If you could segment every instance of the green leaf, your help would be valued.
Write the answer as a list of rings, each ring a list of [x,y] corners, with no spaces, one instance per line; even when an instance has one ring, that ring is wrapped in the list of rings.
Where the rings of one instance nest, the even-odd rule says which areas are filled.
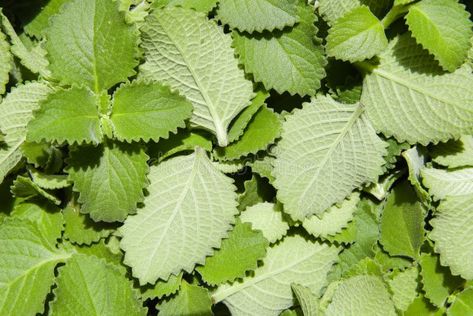
[[[308,218],[304,219],[302,225],[306,231],[316,237],[320,237],[324,238],[330,236],[334,236],[339,233],[353,220],[354,214],[357,209],[357,205],[360,200],[360,196],[358,192],[354,192],[347,199],[337,205],[332,206],[322,214],[320,216],[314,215]]]
[[[210,285],[215,285],[227,282],[233,282],[235,279],[244,277],[247,271],[256,270],[258,261],[264,258],[268,246],[268,242],[264,237],[261,231],[253,230],[250,224],[237,221],[234,228],[229,234],[227,238],[223,240],[220,249],[215,252],[212,256],[207,257],[204,265],[196,269],[202,277],[205,282]]]
[[[93,222],[90,218],[85,215],[80,213],[78,208],[69,206],[63,210],[65,225],[64,237],[71,242],[80,245],[89,245],[100,240],[102,238],[108,237],[114,230],[113,226]]]
[[[178,8],[168,8],[153,11],[148,17],[142,29],[142,44],[145,54],[145,63],[140,67],[142,77],[159,81],[165,83],[178,90],[193,104],[194,110],[191,122],[216,134],[220,146],[226,146],[228,142],[228,128],[231,122],[242,110],[248,106],[253,95],[251,82],[246,80],[243,73],[238,67],[231,45],[230,37],[224,33],[214,22],[207,19],[204,14],[189,10]]]
[[[452,304],[447,311],[447,315],[450,316],[459,316],[472,315],[473,313],[473,288],[469,287],[471,288],[466,289],[456,296]]]
[[[458,140],[452,140],[448,142],[444,143],[440,143],[434,147],[432,149],[430,153],[433,157],[433,161],[440,165],[445,166],[450,168],[469,167],[473,167],[473,136],[464,135]]]
[[[120,87],[114,94],[113,100],[111,120],[113,125],[114,135],[119,141],[125,141],[129,142],[142,140],[146,142],[150,140],[158,141],[161,138],[168,138],[170,133],[176,133],[178,127],[181,128],[185,127],[185,120],[191,117],[192,107],[191,103],[181,96],[176,93],[172,92],[169,88],[158,83],[149,83],[135,82]]]
[[[18,176],[13,183],[11,189],[13,196],[20,197],[28,199],[37,196],[41,196],[52,202],[57,205],[61,204],[61,201],[49,192],[41,188],[28,177]]]
[[[52,90],[47,85],[41,82],[34,82],[18,86],[10,92],[0,105],[0,129],[5,135],[4,141],[6,146],[0,146],[0,183],[4,178],[20,161],[22,157],[21,146],[25,140],[27,131],[26,126],[33,116],[32,111],[38,108],[38,103],[46,97]]]
[[[9,80],[9,74],[12,69],[13,59],[10,50],[10,45],[7,40],[5,34],[4,35],[0,28],[0,95],[3,95],[5,92],[5,87]]]
[[[217,4],[218,0],[157,0],[152,3],[152,7],[157,8],[168,6],[178,6],[189,9],[193,9],[200,12],[207,13],[211,11]]]
[[[321,314],[318,304],[318,297],[312,293],[310,289],[301,285],[297,284],[292,284],[291,287],[301,307],[304,316],[316,316]]]
[[[148,144],[148,152],[151,158],[160,161],[164,160],[178,153],[194,151],[195,147],[200,147],[205,150],[211,152],[213,147],[212,143],[206,136],[194,131],[193,132],[181,130],[176,134],[170,134],[170,137],[167,139],[162,139],[157,143],[152,143]]]
[[[87,86],[97,93],[107,89],[135,74],[134,68],[138,63],[137,58],[138,31],[132,26],[126,24],[123,13],[119,12],[117,2],[113,1],[91,0],[72,0],[56,15],[50,20],[50,26],[45,34],[47,38],[46,47],[48,54],[52,76],[67,85],[74,85]]]
[[[389,293],[383,281],[380,277],[367,275],[358,275],[344,281],[339,285],[334,294],[331,302],[326,311],[326,316],[339,315],[362,315],[367,316],[374,315],[396,315],[394,306]]]
[[[380,241],[386,251],[390,254],[410,257],[415,259],[419,257],[419,252],[424,240],[424,221],[425,211],[421,203],[419,202],[415,192],[406,181],[395,187],[389,196],[383,210],[380,229],[381,231]]]
[[[241,213],[240,218],[242,222],[250,223],[253,229],[260,230],[265,238],[271,243],[274,243],[284,237],[289,229],[289,224],[284,220],[281,208],[272,203],[264,202],[247,207],[245,211]]]
[[[421,184],[421,171],[425,166],[427,159],[426,152],[417,146],[414,147],[402,153],[403,158],[405,159],[408,167],[409,174],[408,179],[411,184],[414,188],[417,194],[421,200],[425,203],[430,203],[430,195],[427,191]]]
[[[50,304],[50,315],[103,315],[107,314],[120,315],[146,315],[145,309],[141,306],[142,304],[137,298],[137,293],[132,290],[132,286],[129,280],[122,274],[120,270],[113,265],[97,257],[80,254],[75,254],[68,261],[66,265],[59,269],[59,275],[57,279],[57,287],[53,291],[55,295],[55,299]]]
[[[234,46],[244,67],[246,72],[253,75],[255,81],[262,82],[266,90],[274,89],[281,94],[286,91],[291,94],[308,95],[315,95],[316,90],[321,87],[321,81],[325,76],[325,70],[326,60],[323,54],[323,49],[316,37],[317,31],[314,25],[315,16],[310,6],[299,5],[298,14],[301,20],[294,28],[275,32],[273,36],[257,34],[250,35],[233,32]]]
[[[449,296],[454,290],[460,286],[462,282],[461,278],[452,276],[448,267],[441,266],[439,256],[435,254],[431,254],[423,253],[421,256],[419,261],[421,269],[422,283],[422,288],[426,298],[428,298],[431,303],[439,307],[442,307]]]
[[[211,310],[212,302],[208,290],[199,286],[190,284],[183,280],[179,293],[168,301],[165,301],[157,306],[159,310],[159,314],[165,316],[191,315],[200,316],[208,316],[213,315]]]
[[[375,13],[378,17],[386,13],[387,9],[391,7],[391,0],[319,0],[319,13],[322,15],[329,25],[333,25],[334,22],[346,14],[354,9],[364,5],[368,6],[370,8],[371,12]]]
[[[319,215],[335,203],[340,202],[348,196],[353,190],[376,180],[381,173],[384,162],[385,144],[377,135],[364,114],[362,104],[350,105],[341,104],[328,97],[320,96],[305,104],[302,109],[287,117],[283,127],[282,140],[278,143],[276,159],[273,174],[276,179],[273,183],[277,189],[278,198],[285,206],[285,211],[295,219],[300,220],[314,214]]]
[[[468,66],[464,66],[453,73],[441,73],[432,57],[419,47],[414,40],[406,34],[392,40],[387,50],[380,55],[380,63],[377,67],[364,64],[370,72],[364,80],[361,102],[366,108],[368,116],[376,130],[388,137],[393,136],[400,142],[418,143],[425,145],[458,137],[473,132],[473,110],[467,105],[473,103],[473,92],[470,88],[473,84],[473,76]]]
[[[230,285],[226,284],[219,287],[212,297],[214,302],[223,302],[234,316],[245,315],[258,315],[262,316],[276,315],[293,305],[293,296],[291,288],[293,282],[309,288],[315,295],[319,295],[322,288],[327,285],[327,274],[337,259],[338,249],[332,246],[306,240],[300,236],[286,237],[281,243],[268,250],[262,266],[255,270],[254,275],[245,278]]]
[[[435,251],[440,254],[440,261],[443,266],[449,266],[453,275],[459,275],[468,280],[473,279],[473,267],[470,263],[473,257],[473,241],[470,237],[473,224],[473,195],[465,196],[449,197],[442,201],[435,213],[435,217],[429,222],[433,228],[429,236],[435,243]]]
[[[89,214],[94,221],[103,221],[107,222],[124,221],[128,214],[136,213],[136,205],[143,200],[143,189],[147,184],[146,175],[148,171],[147,161],[148,157],[140,146],[135,144],[109,143],[97,147],[87,146],[76,147],[71,153],[68,166],[69,179],[74,182],[74,191],[81,193],[78,200],[81,204],[81,212]]]
[[[177,275],[171,275],[167,281],[159,280],[153,285],[148,284],[145,286],[140,287],[141,291],[141,296],[143,300],[149,299],[160,298],[164,296],[169,296],[175,293],[180,289],[182,281],[183,273]]]
[[[268,187],[267,183],[263,179],[257,175],[253,175],[252,178],[244,182],[244,191],[238,195],[238,207],[239,211],[244,211],[248,207],[255,205],[261,202],[263,202],[267,199],[271,199],[273,195],[272,191]]]
[[[470,39],[473,35],[472,28],[473,24],[470,20],[470,15],[463,4],[459,4],[457,0],[423,0],[411,6],[408,13],[405,18],[411,32],[416,41],[435,56],[441,66],[446,70],[453,72],[465,62],[468,51],[471,46]]]
[[[39,187],[43,189],[50,190],[56,190],[65,188],[70,186],[71,184],[67,179],[67,175],[57,175],[45,174],[31,168],[32,169],[28,169],[30,177],[35,184]]]
[[[388,41],[384,32],[384,27],[377,17],[372,13],[367,6],[361,6],[351,11],[336,21],[330,29],[327,39],[327,55],[341,60],[353,62],[360,61],[371,58],[386,49]]]
[[[2,252],[0,259],[0,315],[33,315],[43,312],[45,299],[54,281],[54,270],[57,264],[65,262],[71,255],[55,247],[55,240],[52,244],[49,239],[37,225],[26,220],[13,219],[3,221],[0,226],[0,248]],[[27,298],[26,305],[24,300],[19,298]],[[56,237],[61,237],[59,233]]]
[[[121,230],[123,236],[120,246],[125,252],[125,258],[124,262],[132,268],[133,276],[139,279],[140,284],[153,283],[159,278],[165,280],[172,274],[176,275],[182,270],[191,272],[196,264],[204,263],[205,257],[212,254],[214,248],[218,248],[234,220],[234,216],[237,212],[235,188],[231,180],[215,168],[202,149],[197,148],[195,153],[190,155],[177,157],[163,162],[156,167],[152,167],[149,176],[151,183],[148,189],[149,194],[144,201],[144,207],[138,210],[137,216],[129,216]]]
[[[66,142],[70,144],[77,143],[93,143],[97,144],[101,142],[103,138],[98,110],[98,105],[109,101],[106,95],[96,95],[87,88],[74,88],[66,90],[58,90],[48,96],[45,100],[41,102],[39,110],[35,112],[35,118],[29,122],[28,127],[27,140],[33,142],[40,142],[44,141],[61,143]],[[77,103],[80,99],[80,104]]]
[[[388,281],[390,289],[393,294],[392,299],[397,310],[402,311],[406,311],[417,295],[417,289],[418,267],[412,267],[401,272],[395,272],[391,280]]]
[[[272,31],[276,29],[282,30],[285,26],[292,26],[298,21],[297,8],[298,0],[251,0],[220,0],[219,4],[218,17],[223,23],[228,25],[241,31],[245,31],[250,33],[255,31],[260,32],[265,30]]]
[[[460,196],[473,194],[473,168],[466,168],[453,170],[449,170],[430,168],[422,168],[421,173],[423,180],[423,184],[429,189],[429,193],[436,199],[442,199],[448,196]]]
[[[46,2],[41,1],[41,10],[35,11],[36,15],[24,26],[24,30],[28,35],[33,36],[39,39],[43,37],[45,31],[49,25],[49,19],[59,12],[64,3],[70,2],[70,0],[50,0]]]
[[[427,299],[421,294],[419,294],[419,295],[413,302],[409,307],[404,314],[406,316],[417,316],[421,315],[430,316],[440,316],[445,315],[445,311],[441,309],[441,310],[436,309],[435,306],[431,305]]]
[[[263,105],[255,114],[246,127],[244,134],[235,142],[228,145],[227,147],[217,150],[218,156],[226,160],[233,160],[250,154],[254,154],[261,150],[264,150],[280,136],[281,130],[281,121],[278,114],[274,113],[273,110]]]

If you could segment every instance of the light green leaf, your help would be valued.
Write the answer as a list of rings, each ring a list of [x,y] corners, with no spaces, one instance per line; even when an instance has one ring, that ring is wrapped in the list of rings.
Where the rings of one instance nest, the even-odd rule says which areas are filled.
[[[265,201],[266,199],[270,200],[273,196],[273,190],[269,189],[267,184],[262,178],[257,175],[253,175],[252,178],[244,182],[244,191],[238,195],[238,208],[242,213],[246,208]]]
[[[56,190],[66,188],[72,184],[67,180],[67,175],[56,175],[46,174],[38,171],[34,169],[29,169],[29,174],[33,182],[38,186],[43,189],[50,190]]]
[[[435,243],[435,251],[440,254],[440,260],[442,265],[449,266],[453,275],[459,275],[468,280],[473,279],[473,266],[468,263],[473,262],[473,239],[471,238],[473,227],[473,195],[468,196],[448,197],[440,203],[434,218],[429,222],[433,228],[429,236]]]
[[[410,149],[402,153],[403,158],[405,159],[408,167],[409,174],[408,179],[411,184],[414,188],[420,199],[425,203],[429,203],[431,198],[429,193],[427,191],[421,184],[421,171],[425,166],[427,159],[428,159],[424,150],[417,146],[415,146]]]
[[[452,276],[448,267],[444,267],[440,265],[439,255],[423,253],[420,258],[419,264],[420,262],[422,281],[422,288],[426,298],[427,298],[435,305],[439,307],[443,306],[448,297],[462,282],[461,278]]]
[[[330,29],[327,38],[327,55],[333,57],[346,61],[356,62],[371,58],[384,50],[388,46],[388,41],[384,32],[384,27],[377,17],[372,13],[368,7],[361,6],[351,11],[336,21]]]
[[[240,218],[242,222],[251,223],[253,229],[256,229],[262,231],[263,235],[270,243],[274,243],[284,237],[289,229],[289,225],[283,218],[282,208],[272,203],[267,202],[263,202],[247,207],[245,211],[241,213]]]
[[[411,32],[416,41],[435,56],[441,66],[446,70],[453,72],[465,62],[468,51],[471,46],[470,39],[473,35],[472,28],[473,24],[470,20],[470,15],[463,4],[459,4],[457,0],[423,0],[411,6],[408,13],[405,18]]]
[[[103,259],[108,262],[114,265],[114,266],[122,271],[122,274],[126,273],[126,268],[122,264],[122,253],[119,249],[119,247],[117,252],[113,245],[116,241],[118,244],[117,237],[111,236],[106,244],[103,239],[96,243],[92,244],[89,246],[72,246],[66,242],[64,243],[69,247],[74,247],[73,249],[77,251],[77,253],[84,254],[88,256],[94,256],[98,258]]]
[[[363,65],[371,72],[365,77],[361,101],[366,108],[368,116],[376,129],[388,137],[393,136],[400,142],[419,143],[423,145],[443,141],[473,132],[473,109],[468,105],[473,103],[473,76],[468,66],[464,66],[453,73],[441,73],[434,59],[418,46],[414,40],[406,34],[395,38],[389,45],[389,48],[380,55],[380,62],[379,66]]]
[[[69,206],[63,210],[65,225],[64,237],[71,242],[81,245],[89,245],[100,240],[102,238],[108,237],[114,230],[114,227],[109,225],[94,222],[87,216],[80,213],[78,208]]]
[[[404,313],[405,316],[417,316],[421,315],[430,316],[441,316],[445,315],[445,311],[443,308],[439,310],[434,307],[436,306],[431,305],[427,299],[421,294],[418,295],[420,296],[418,296]]]
[[[212,296],[214,302],[223,302],[234,316],[245,315],[274,316],[293,305],[293,296],[291,288],[293,282],[309,288],[316,295],[320,295],[320,291],[327,285],[327,274],[337,259],[338,249],[332,246],[306,240],[300,236],[286,237],[281,243],[269,249],[262,265],[255,271],[254,276],[247,277],[230,285],[222,285]]]
[[[41,188],[28,177],[21,176],[17,176],[17,178],[15,179],[11,188],[11,191],[14,196],[28,199],[36,196],[40,196],[45,198],[53,203],[57,205],[61,204],[61,201],[49,192]]]
[[[180,289],[182,281],[183,273],[179,273],[178,275],[171,275],[167,281],[159,280],[153,285],[148,284],[145,286],[140,287],[141,291],[141,296],[143,300],[149,299],[160,298],[164,296],[169,296],[175,293]]]
[[[276,158],[270,155],[266,155],[261,158],[262,157],[255,157],[257,158],[253,161],[247,164],[247,165],[251,167],[253,172],[268,180],[272,184],[274,180],[273,171],[273,167],[275,159]]]
[[[41,1],[41,10],[37,10],[35,15],[24,27],[25,32],[29,35],[37,38],[38,39],[42,38],[45,31],[49,25],[49,21],[51,17],[58,13],[63,5],[71,0],[50,0],[46,2]]]
[[[193,9],[200,12],[207,13],[211,11],[217,4],[218,0],[157,0],[152,3],[152,7],[157,8],[168,6],[178,6],[189,9]]]
[[[384,14],[391,5],[391,0],[319,0],[319,11],[329,25],[333,25],[334,22],[346,14],[354,9],[363,5],[368,6],[372,12],[376,14],[378,17]]]
[[[397,310],[402,311],[406,311],[411,303],[413,302],[417,295],[417,285],[418,271],[417,267],[413,267],[399,272],[395,272],[394,276],[388,281],[390,289],[393,294],[392,299]]]
[[[66,265],[59,269],[59,276],[57,279],[57,287],[53,291],[55,295],[55,299],[50,304],[50,315],[71,315],[146,315],[146,310],[142,307],[142,303],[137,299],[138,295],[132,288],[130,281],[121,272],[121,270],[106,261],[93,256],[89,256],[81,254],[75,254],[68,261]]]
[[[59,90],[49,95],[45,100],[41,102],[39,110],[35,112],[35,118],[29,122],[28,127],[27,140],[33,142],[39,142],[46,141],[51,142],[55,141],[59,143],[67,142],[71,144],[75,142],[79,144],[83,142],[99,144],[103,138],[98,110],[98,105],[104,103],[108,103],[108,97],[104,95],[99,96],[95,94],[87,88],[77,88],[75,87],[67,90]]]
[[[445,166],[450,168],[467,167],[473,167],[473,136],[468,135],[464,135],[458,140],[452,140],[448,142],[444,143],[440,143],[431,149],[431,153],[433,157],[433,161],[440,165]]]
[[[228,145],[227,147],[217,150],[218,156],[226,160],[233,160],[250,154],[254,154],[261,150],[264,150],[280,136],[281,130],[281,121],[278,114],[274,113],[273,110],[263,105],[255,114],[248,124],[244,133],[237,141]]]
[[[195,131],[192,132],[184,130],[180,130],[177,134],[171,134],[168,139],[162,139],[157,143],[148,143],[148,153],[152,159],[157,161],[161,161],[166,159],[178,153],[185,152],[189,152],[194,151],[195,147],[200,147],[205,150],[211,152],[213,146],[211,141],[206,137],[208,135],[203,135]]]
[[[209,293],[207,289],[196,285],[192,285],[183,280],[179,293],[168,301],[163,302],[157,306],[159,310],[159,314],[165,316],[193,315],[198,316],[210,316],[214,314],[211,312],[212,302]]]
[[[135,144],[112,143],[108,143],[97,147],[89,146],[78,147],[71,152],[68,169],[69,179],[74,182],[73,190],[80,193],[78,200],[81,204],[81,212],[89,214],[94,221],[103,221],[107,222],[124,221],[128,214],[136,213],[136,205],[144,199],[143,189],[147,184],[146,175],[148,171],[147,161],[148,157],[140,146]]]
[[[152,167],[149,176],[151,184],[148,188],[149,195],[144,201],[144,207],[138,210],[137,216],[129,216],[121,230],[123,236],[120,246],[125,252],[125,258],[124,262],[132,268],[133,276],[139,279],[140,284],[153,283],[159,278],[165,280],[172,274],[177,275],[181,270],[192,271],[195,265],[204,263],[205,257],[212,254],[214,248],[218,248],[234,220],[234,216],[237,212],[235,188],[231,180],[215,168],[202,149],[197,148],[195,153],[187,156],[181,156],[162,162],[156,167]]]
[[[326,316],[338,315],[361,315],[365,316],[388,315],[396,315],[395,309],[389,293],[383,281],[380,277],[367,275],[360,275],[348,279],[344,281],[339,285],[334,294],[331,302],[326,311]]]
[[[0,248],[2,252],[0,259],[0,315],[33,315],[43,312],[45,299],[54,281],[54,270],[57,264],[66,261],[71,255],[56,248],[54,243],[50,243],[50,238],[45,236],[40,228],[31,221],[14,219],[12,220],[4,220],[0,226]],[[23,299],[28,297],[27,304]],[[60,234],[54,237],[59,238]]]
[[[134,68],[138,63],[136,58],[138,54],[138,33],[134,26],[126,24],[123,13],[119,12],[117,2],[113,1],[91,0],[73,0],[51,19],[50,26],[45,34],[47,38],[46,48],[53,78],[60,80],[64,84],[86,85],[97,93],[125,80],[135,73]]]
[[[276,29],[282,30],[285,26],[292,26],[298,21],[297,8],[298,0],[242,0],[219,0],[218,18],[223,22],[221,23],[230,25],[233,28],[251,33],[255,31],[260,32],[265,30],[272,31]]]
[[[9,74],[12,69],[13,58],[10,51],[10,45],[7,40],[5,34],[4,35],[0,28],[0,95],[3,95],[5,92],[5,87],[9,80]]]
[[[316,316],[321,314],[318,304],[318,297],[312,293],[310,289],[301,285],[297,284],[292,284],[291,287],[301,307],[304,316]]]
[[[436,199],[442,199],[448,196],[460,196],[473,194],[473,168],[466,168],[453,170],[449,170],[430,168],[424,168],[420,171],[423,179],[423,184],[429,189],[429,193]]]
[[[150,140],[158,141],[161,138],[168,138],[170,133],[176,133],[178,127],[181,128],[185,127],[185,120],[191,117],[192,109],[192,105],[183,97],[171,91],[169,88],[158,83],[149,83],[135,82],[120,87],[114,94],[113,100],[111,120],[113,125],[114,135],[118,140],[130,142],[142,140],[146,142]]]
[[[228,282],[233,282],[235,279],[244,277],[246,272],[256,269],[258,261],[264,258],[268,246],[268,242],[264,237],[260,230],[253,230],[250,224],[237,221],[235,226],[226,239],[223,239],[220,249],[215,251],[213,255],[207,258],[203,266],[196,269],[202,277],[205,282],[210,285],[214,285]]]
[[[231,45],[230,37],[224,33],[214,22],[207,19],[204,14],[180,8],[168,8],[156,10],[148,16],[142,30],[142,44],[145,54],[145,63],[140,67],[142,77],[159,81],[165,83],[178,90],[193,104],[194,110],[191,122],[216,134],[220,146],[226,146],[228,142],[228,128],[231,122],[242,110],[248,106],[253,95],[252,85],[250,81],[246,80],[243,73],[238,67]]]
[[[276,32],[270,37],[258,34],[250,35],[233,32],[235,48],[244,67],[246,72],[252,74],[255,81],[262,82],[267,90],[273,89],[281,94],[286,91],[291,94],[308,95],[315,95],[316,90],[321,86],[321,81],[325,76],[324,67],[326,63],[322,47],[316,38],[317,30],[314,25],[315,16],[311,7],[299,4],[298,14],[301,20],[294,28]]]
[[[376,134],[364,113],[361,104],[351,105],[340,104],[329,97],[321,96],[313,99],[311,103],[304,104],[302,109],[287,117],[283,127],[282,140],[278,143],[276,159],[273,174],[276,179],[273,183],[277,189],[278,198],[285,206],[285,211],[295,219],[301,220],[313,214],[319,215],[335,203],[340,202],[344,199],[355,189],[367,183],[375,181],[382,172],[384,161],[383,157],[386,153],[385,144]]]
[[[389,196],[383,210],[380,229],[381,231],[380,241],[386,251],[393,255],[407,256],[415,259],[418,258],[420,248],[424,240],[424,221],[425,211],[421,203],[419,202],[415,192],[406,181],[395,187]]]
[[[33,110],[37,109],[38,103],[46,97],[51,90],[46,84],[39,82],[34,82],[18,86],[11,91],[0,104],[0,129],[5,135],[4,141],[6,145],[0,148],[0,183],[4,178],[20,161],[22,157],[22,153],[20,147],[25,141],[27,131],[26,126],[33,116]]]
[[[308,218],[304,219],[302,224],[305,230],[316,237],[322,237],[333,236],[342,231],[343,228],[347,227],[348,223],[353,219],[355,211],[357,210],[357,205],[360,200],[360,194],[357,192],[353,193],[345,200],[338,205],[334,205],[318,217],[316,214]]]
[[[466,289],[456,296],[452,304],[448,310],[447,311],[447,315],[450,316],[461,316],[472,315],[473,313],[473,288],[469,287],[471,288]]]

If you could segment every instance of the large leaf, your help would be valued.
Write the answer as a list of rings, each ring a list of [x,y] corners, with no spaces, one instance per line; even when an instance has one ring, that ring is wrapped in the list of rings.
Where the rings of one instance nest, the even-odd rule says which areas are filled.
[[[234,45],[246,72],[251,73],[256,81],[262,82],[267,90],[274,89],[281,94],[286,91],[291,94],[314,95],[316,91],[321,85],[320,81],[325,77],[324,67],[326,63],[322,47],[316,38],[317,30],[314,25],[315,16],[310,6],[299,5],[300,22],[293,28],[282,31],[275,32],[273,36],[258,34],[249,35],[243,33],[233,32]]]
[[[473,35],[472,27],[473,23],[469,20],[470,15],[465,9],[464,4],[459,4],[457,0],[423,0],[411,6],[406,16],[406,20],[410,30],[418,43],[428,50],[433,54],[443,68],[449,71],[453,71],[463,64],[466,58],[471,45],[470,39]]]
[[[90,214],[93,220],[106,222],[123,221],[128,215],[136,212],[137,203],[142,201],[144,196],[143,189],[147,183],[146,175],[148,171],[147,161],[148,157],[139,145],[108,142],[97,147],[89,146],[81,146],[71,151],[68,170],[70,180],[74,182],[74,190],[80,194],[78,201],[82,204],[81,209],[82,213]]]
[[[278,197],[285,207],[285,211],[295,219],[301,220],[313,214],[320,214],[335,203],[340,202],[345,198],[355,189],[366,183],[375,181],[381,172],[384,161],[383,157],[386,153],[385,144],[376,134],[363,112],[363,108],[360,104],[352,105],[341,104],[328,97],[319,97],[305,104],[302,109],[287,117],[283,127],[282,140],[278,143],[277,152],[277,158],[274,164],[275,186],[278,190]]]
[[[223,301],[234,316],[245,315],[275,316],[292,305],[293,299],[291,284],[296,283],[309,288],[314,294],[319,295],[322,288],[327,285],[327,274],[337,259],[338,248],[324,244],[308,241],[299,236],[286,237],[281,243],[269,249],[263,265],[256,270],[253,276],[246,277],[241,281],[219,287],[212,297],[215,302]]]
[[[473,265],[469,264],[473,261],[473,240],[471,236],[473,232],[473,194],[467,196],[449,197],[441,202],[435,214],[435,216],[430,222],[433,228],[429,236],[435,243],[435,251],[440,254],[440,260],[442,264],[450,267],[453,275],[459,275],[468,280],[473,278]]]
[[[54,280],[54,269],[58,263],[66,261],[71,255],[56,248],[55,243],[51,243],[37,225],[26,220],[12,219],[14,220],[4,220],[0,226],[0,247],[2,250],[2,254],[0,258],[0,314],[5,315],[34,315],[38,313],[42,313],[44,309],[44,302]],[[54,237],[59,238],[60,234]]]
[[[15,165],[21,160],[22,155],[20,147],[25,141],[27,131],[26,126],[33,116],[33,110],[37,109],[39,102],[45,98],[51,90],[45,83],[35,82],[22,85],[12,90],[0,105],[0,129],[5,135],[4,140],[5,144],[0,147],[0,183]]]
[[[473,110],[470,105],[473,101],[473,76],[468,66],[464,66],[453,73],[441,73],[434,59],[418,46],[413,38],[406,34],[392,40],[387,50],[381,54],[379,66],[365,65],[371,73],[367,75],[364,81],[361,103],[366,106],[368,116],[376,129],[387,136],[393,136],[400,142],[419,143],[426,145],[431,142],[443,141],[473,132]]]
[[[126,25],[123,13],[118,11],[118,4],[114,1],[90,0],[73,0],[51,19],[51,24],[46,33],[47,40],[46,45],[52,76],[65,84],[86,85],[96,92],[109,88],[134,74],[134,68],[138,63],[137,58],[138,33],[134,26]]]
[[[473,194],[473,168],[466,168],[454,170],[449,170],[430,168],[422,168],[421,173],[423,180],[423,184],[429,189],[429,193],[436,199],[442,199],[448,196],[459,196]]]
[[[159,278],[165,280],[172,274],[176,275],[182,270],[191,272],[196,264],[203,264],[206,256],[211,255],[214,248],[219,247],[222,239],[227,233],[234,221],[234,216],[237,212],[236,205],[236,195],[232,180],[217,170],[207,157],[203,149],[197,148],[195,153],[190,155],[177,157],[163,162],[156,167],[151,168],[149,176],[151,184],[148,188],[149,194],[144,202],[144,207],[138,210],[138,215],[128,217],[121,231],[123,235],[121,242],[121,247],[125,252],[125,263],[132,267],[133,275],[138,278],[141,284],[154,283]]]
[[[224,24],[229,24],[232,28],[236,28],[241,31],[253,32],[254,31],[262,32],[264,30],[272,31],[275,29],[282,29],[287,26],[292,26],[298,21],[297,8],[297,0],[236,0],[220,0],[219,4],[218,17]]]
[[[253,94],[251,82],[246,80],[243,73],[238,67],[231,45],[230,37],[224,33],[213,21],[208,21],[204,14],[180,8],[157,9],[148,16],[142,30],[142,44],[145,54],[145,62],[141,67],[141,76],[163,82],[178,90],[191,101],[194,107],[194,111],[191,122],[216,134],[220,146],[226,146],[228,142],[228,128],[232,120],[248,105]]]
[[[50,305],[50,315],[134,315],[146,315],[146,310],[142,307],[142,303],[137,299],[138,295],[132,288],[132,284],[120,270],[112,264],[93,256],[89,256],[81,254],[75,254],[68,261],[65,267],[59,268],[59,276],[57,279],[57,288],[54,289],[55,299]]]
[[[354,62],[371,58],[384,50],[388,46],[388,41],[384,32],[384,27],[375,15],[373,15],[368,7],[364,6],[360,6],[351,11],[335,22],[329,31],[327,39],[327,54],[338,59]]]

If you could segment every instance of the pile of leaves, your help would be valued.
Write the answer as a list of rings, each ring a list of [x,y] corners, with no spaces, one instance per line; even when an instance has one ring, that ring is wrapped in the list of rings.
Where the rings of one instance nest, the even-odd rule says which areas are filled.
[[[0,315],[270,315],[473,315],[473,62],[471,8],[456,0],[326,0],[312,1],[284,0],[12,0],[2,2],[0,43]]]

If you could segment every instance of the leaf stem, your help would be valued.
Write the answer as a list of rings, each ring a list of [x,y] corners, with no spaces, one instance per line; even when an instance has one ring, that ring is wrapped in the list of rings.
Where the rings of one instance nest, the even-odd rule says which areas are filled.
[[[382,20],[381,23],[382,23],[384,28],[387,29],[393,22],[397,20],[401,17],[405,15],[408,11],[412,4],[408,4],[406,5],[402,5],[394,6],[386,15]]]

